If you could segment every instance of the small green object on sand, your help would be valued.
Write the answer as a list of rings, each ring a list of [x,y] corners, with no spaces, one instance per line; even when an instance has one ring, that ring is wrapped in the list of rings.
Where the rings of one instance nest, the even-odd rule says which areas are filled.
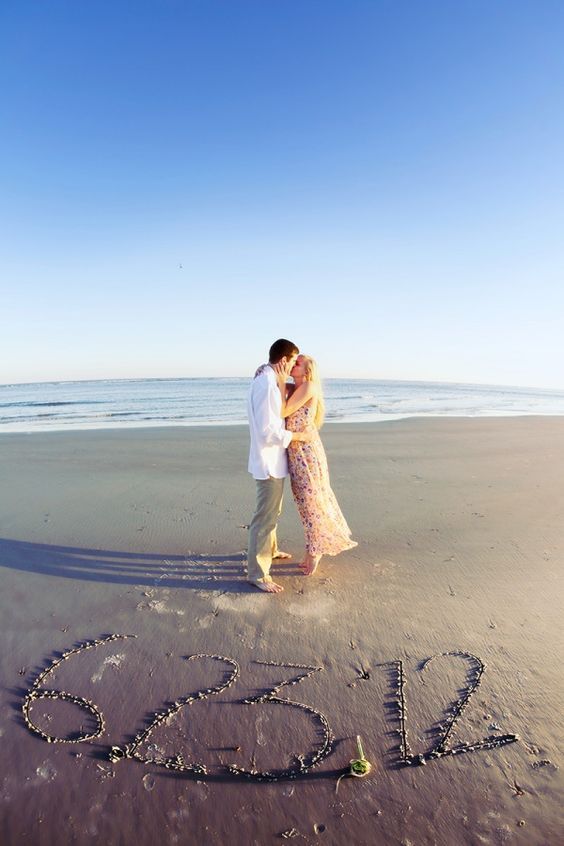
[[[348,776],[362,778],[368,775],[372,769],[372,765],[365,756],[363,750],[360,736],[357,735],[356,741],[357,745],[358,758],[351,760],[349,769],[338,778],[336,786],[336,793],[338,790],[339,784],[342,779]]]

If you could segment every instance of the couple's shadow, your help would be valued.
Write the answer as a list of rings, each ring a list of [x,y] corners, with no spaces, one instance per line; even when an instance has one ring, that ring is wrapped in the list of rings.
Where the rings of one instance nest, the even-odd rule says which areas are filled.
[[[38,543],[2,538],[0,542],[0,566],[21,571],[85,581],[155,587],[206,590],[219,590],[223,592],[257,592],[246,580],[246,551],[241,551],[230,554],[199,555],[195,554],[173,555],[86,548]],[[297,564],[292,561],[277,562],[273,568],[273,573],[286,576],[298,574]]]

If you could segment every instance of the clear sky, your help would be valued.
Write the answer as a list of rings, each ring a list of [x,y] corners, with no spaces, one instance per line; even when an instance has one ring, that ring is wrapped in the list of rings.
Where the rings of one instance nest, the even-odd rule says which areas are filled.
[[[248,375],[278,336],[288,337],[319,360],[322,375],[489,383],[564,388],[564,3],[556,0],[130,0],[3,0],[0,6],[0,383],[84,378]]]

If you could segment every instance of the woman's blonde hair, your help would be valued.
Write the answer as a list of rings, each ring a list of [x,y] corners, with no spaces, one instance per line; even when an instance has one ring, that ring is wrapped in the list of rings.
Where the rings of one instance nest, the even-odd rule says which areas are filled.
[[[318,430],[323,426],[325,412],[325,402],[324,402],[322,385],[317,364],[315,360],[309,356],[300,353],[300,359],[303,361],[305,369],[305,377],[306,381],[314,383],[317,389],[317,403],[314,424]]]

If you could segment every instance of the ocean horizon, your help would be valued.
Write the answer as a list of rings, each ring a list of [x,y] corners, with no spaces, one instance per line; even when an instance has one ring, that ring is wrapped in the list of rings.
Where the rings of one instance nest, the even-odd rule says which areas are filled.
[[[246,400],[250,377],[191,377],[187,378],[110,379],[73,381],[59,381],[0,385],[0,433],[168,426],[189,426],[240,425],[246,423]],[[564,390],[456,383],[355,379],[325,379],[326,423],[381,422],[413,417],[460,416],[468,417],[536,415],[564,415]]]

